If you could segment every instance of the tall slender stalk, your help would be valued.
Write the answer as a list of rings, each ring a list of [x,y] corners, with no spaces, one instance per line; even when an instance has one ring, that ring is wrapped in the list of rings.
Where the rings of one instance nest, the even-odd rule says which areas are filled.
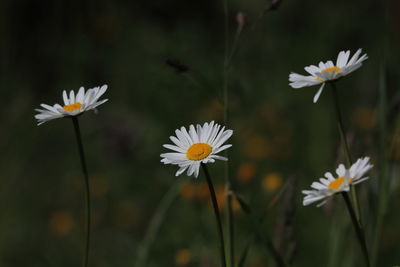
[[[178,179],[170,188],[167,192],[161,199],[156,209],[152,218],[151,219],[141,244],[139,247],[137,259],[134,266],[137,267],[142,267],[146,266],[150,248],[156,238],[158,232],[163,222],[168,210],[172,204],[179,194],[179,190],[181,187],[182,182]]]
[[[224,123],[227,127],[228,123],[228,112],[229,108],[228,101],[229,101],[228,94],[228,86],[229,66],[231,59],[229,45],[229,9],[228,0],[223,0],[224,20],[224,38],[225,46],[224,53],[223,76],[223,94],[224,116]],[[232,207],[232,198],[229,193],[226,200],[227,202],[227,224],[228,240],[227,238],[228,246],[228,258],[229,266],[234,266],[234,257],[234,219]],[[231,189],[231,183],[229,175],[229,165],[226,161],[224,171],[225,181],[227,190],[230,191]],[[227,150],[225,154],[227,157]],[[237,40],[237,38],[234,39]]]
[[[380,142],[381,167],[380,171],[379,188],[379,193],[377,215],[376,222],[373,245],[372,250],[372,256],[371,258],[372,266],[376,266],[378,258],[379,245],[380,241],[381,233],[385,215],[387,211],[388,194],[388,190],[390,173],[390,160],[391,148],[388,152],[386,151],[387,145],[387,103],[385,73],[384,59],[380,67],[379,87],[379,110]],[[397,140],[396,129],[394,130],[395,136],[392,140]]]
[[[83,256],[82,265],[84,267],[88,266],[89,257],[90,239],[90,229],[91,215],[90,194],[90,190],[89,179],[83,145],[80,130],[78,118],[79,117],[73,116],[72,119],[75,131],[80,158],[81,162],[82,170],[84,176],[85,184],[86,215],[85,234],[85,251]]]
[[[215,192],[213,184],[207,167],[204,163],[201,163],[202,168],[205,174],[208,185],[209,190],[213,206],[215,216],[216,220],[217,228],[220,241],[220,249],[221,265],[222,267],[226,267],[226,260],[225,251],[224,238],[222,224],[219,212],[219,209]]]
[[[260,219],[255,218],[252,211],[250,207],[238,194],[232,193],[234,197],[235,197],[244,213],[248,216],[251,222],[252,229],[254,230],[254,236],[247,245],[243,253],[240,258],[238,267],[244,266],[245,261],[247,257],[251,244],[258,240],[263,244],[271,255],[277,267],[286,267],[288,266],[283,258],[275,247],[271,240],[268,236],[263,234],[261,230],[262,228],[262,224],[264,217],[263,215]]]
[[[365,262],[367,267],[371,267],[370,263],[368,251],[366,244],[364,233],[363,229],[362,229],[357,220],[356,215],[347,192],[342,192],[342,195],[344,199],[350,216],[356,233],[357,238],[359,242],[361,249],[363,253]]]
[[[336,82],[331,82],[334,103],[337,116],[338,126],[339,131],[342,143],[342,146],[343,150],[346,160],[346,164],[349,169],[351,167],[352,161],[349,149],[343,124],[343,121],[339,103],[337,89],[335,83]],[[357,220],[361,227],[361,221],[360,210],[358,202],[357,195],[355,189],[353,185],[350,185],[350,188],[352,201],[355,207],[355,213]]]

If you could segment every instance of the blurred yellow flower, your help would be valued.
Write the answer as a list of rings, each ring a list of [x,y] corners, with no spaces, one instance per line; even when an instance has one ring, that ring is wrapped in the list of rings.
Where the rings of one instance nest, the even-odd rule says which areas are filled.
[[[245,154],[249,157],[253,159],[263,159],[268,156],[268,155],[270,151],[270,147],[269,143],[267,139],[261,135],[257,134],[253,134],[253,135],[247,137],[245,141]]]
[[[139,208],[137,204],[132,200],[123,200],[119,202],[118,203],[115,212],[115,217],[114,217],[116,225],[121,228],[130,228],[136,225],[138,221],[139,220],[137,219],[141,217]]]
[[[185,199],[189,200],[193,200],[196,196],[196,190],[197,192],[196,186],[190,183],[186,183],[182,185],[180,192],[181,196]]]
[[[224,117],[224,109],[223,105],[219,99],[217,98],[213,98],[211,99],[205,103],[205,105],[200,108],[197,116],[197,120],[202,120],[205,118],[209,120],[214,119],[218,121],[222,121]]]
[[[281,118],[280,118],[278,109],[273,105],[268,103],[264,103],[264,104],[260,106],[260,115],[262,116],[263,122],[264,123],[266,123],[271,130],[275,130],[280,127],[278,127],[281,121]]]
[[[394,140],[393,143],[395,147],[394,150],[394,156],[395,160],[400,160],[400,138],[397,138],[397,140]],[[395,138],[397,137],[392,137]]]
[[[210,195],[209,194],[208,185],[205,183],[201,183],[197,185],[196,196],[199,200],[204,201],[208,201]]]
[[[49,225],[50,231],[54,234],[58,236],[65,236],[69,234],[72,230],[74,228],[75,222],[72,215],[69,211],[65,211],[61,210],[62,211],[57,211],[52,214],[49,220]]]
[[[355,126],[361,130],[366,131],[371,130],[376,124],[376,113],[374,109],[363,107],[359,108],[357,108],[354,112],[352,118],[355,125]]]
[[[191,261],[192,257],[190,251],[187,249],[181,249],[179,250],[178,250],[175,256],[175,261],[176,265],[181,266],[187,265]]]
[[[269,193],[272,193],[279,189],[281,187],[283,179],[282,178],[281,174],[275,172],[265,175],[262,181],[262,183],[263,189]]]
[[[103,177],[99,175],[97,175],[91,179],[91,192],[92,196],[96,197],[100,197],[105,195],[108,191],[109,189],[109,185],[108,180],[107,180]]]
[[[292,148],[292,143],[290,137],[285,134],[281,134],[276,136],[271,139],[271,147],[273,152],[275,153],[271,153],[271,158],[278,159],[286,159],[292,155],[293,147]]]
[[[246,162],[241,164],[238,170],[238,179],[243,182],[247,182],[251,181],[254,177],[256,173],[256,171],[255,164],[251,162]]]
[[[226,206],[227,196],[228,198],[228,193],[227,189],[225,185],[218,185],[216,188],[216,195],[219,208],[221,212],[225,210]],[[240,210],[240,205],[236,198],[234,197],[232,197],[232,210],[235,214],[236,213]]]

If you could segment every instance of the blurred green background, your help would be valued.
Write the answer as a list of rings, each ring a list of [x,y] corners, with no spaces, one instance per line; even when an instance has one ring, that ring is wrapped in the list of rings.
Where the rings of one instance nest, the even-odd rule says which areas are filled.
[[[76,1],[1,0],[0,4],[1,90],[2,95],[0,143],[0,266],[79,266],[83,249],[84,201],[83,180],[72,124],[68,119],[51,121],[37,128],[33,110],[43,103],[61,103],[61,91],[108,84],[109,88],[104,97],[109,99],[96,114],[89,112],[79,118],[88,161],[93,203],[92,241],[90,266],[138,266],[138,253],[161,200],[169,190],[171,199],[154,240],[148,251],[147,266],[218,266],[218,241],[204,178],[175,177],[176,166],[161,164],[159,154],[166,151],[162,146],[177,127],[214,120],[223,123],[222,85],[225,46],[223,1]],[[229,153],[229,168],[234,190],[249,203],[257,217],[266,211],[266,220],[262,227],[293,266],[362,266],[362,256],[341,198],[337,197],[322,208],[302,206],[301,191],[327,171],[334,171],[341,156],[330,87],[326,88],[317,104],[311,102],[317,87],[294,90],[287,84],[290,71],[303,73],[304,66],[335,58],[340,50],[363,48],[369,56],[363,67],[337,84],[354,159],[369,154],[375,167],[370,174],[371,179],[358,187],[368,244],[372,251],[379,198],[379,184],[384,168],[390,179],[389,204],[382,229],[377,266],[392,266],[400,263],[399,249],[400,231],[398,224],[400,139],[395,137],[400,99],[399,80],[400,5],[399,1],[347,0],[327,1],[283,1],[277,9],[259,16],[271,2],[258,0],[242,1],[229,1],[229,49],[233,46],[238,27],[237,12],[244,12],[246,18],[229,71],[229,128],[234,130]],[[235,203],[236,235],[235,251],[237,260],[254,234],[249,220]],[[275,266],[263,244],[256,242],[251,246],[246,266]],[[219,162],[209,166],[223,207],[224,194],[223,163]],[[165,63],[166,59],[176,59],[190,69],[181,73]],[[270,203],[285,183],[289,185],[275,204]],[[386,91],[387,101],[381,101],[382,91]],[[387,112],[380,116],[382,108]]]

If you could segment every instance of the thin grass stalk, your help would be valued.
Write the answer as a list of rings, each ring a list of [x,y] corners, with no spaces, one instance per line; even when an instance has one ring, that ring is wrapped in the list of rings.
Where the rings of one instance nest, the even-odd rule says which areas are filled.
[[[261,223],[263,219],[257,220],[254,216],[249,205],[239,196],[235,193],[234,195],[238,202],[242,210],[250,219],[253,228],[255,232],[254,241],[253,240],[249,243],[244,252],[240,258],[240,262],[244,262],[247,256],[250,244],[256,240],[258,240],[265,246],[267,250],[271,255],[277,267],[286,267],[288,266],[283,258],[277,250],[269,237],[264,235],[261,231]]]
[[[249,242],[246,246],[242,254],[239,259],[239,261],[237,267],[244,267],[250,250],[251,244],[254,242],[252,238],[252,242]]]
[[[90,238],[91,211],[90,196],[90,189],[89,178],[87,168],[84,151],[81,135],[78,118],[77,116],[73,116],[72,119],[75,131],[77,142],[81,163],[83,175],[84,175],[85,187],[86,217],[85,215],[86,220],[85,227],[85,250],[83,255],[82,266],[87,267],[89,260]]]
[[[262,224],[267,214],[267,212],[275,206],[281,198],[281,197],[288,187],[291,181],[289,178],[282,187],[270,202],[267,207],[266,211],[262,214],[259,220],[260,225]],[[254,233],[252,237],[249,240],[246,246],[244,251],[241,254],[239,262],[238,267],[243,267],[244,265],[250,250],[252,244],[256,241],[257,237],[257,233]],[[233,193],[232,193],[238,201],[240,205],[242,210],[246,209],[245,213],[247,214],[249,212],[249,208],[245,208],[248,206],[237,194]]]
[[[368,251],[365,239],[364,231],[363,230],[359,224],[357,220],[355,212],[347,192],[342,192],[342,195],[345,201],[350,217],[356,233],[357,238],[363,254],[366,266],[369,267],[371,266],[370,263]]]
[[[388,193],[388,184],[390,153],[386,153],[387,141],[387,124],[386,120],[387,108],[386,85],[385,80],[385,73],[384,64],[382,64],[380,69],[379,88],[379,115],[380,137],[380,142],[381,168],[381,173],[379,181],[379,199],[376,224],[372,252],[372,266],[376,266],[378,255],[379,246],[382,228],[385,214],[387,209]]]
[[[350,152],[346,137],[345,129],[344,129],[342,116],[338,98],[337,88],[336,87],[335,82],[331,82],[334,103],[337,116],[338,126],[339,131],[342,143],[342,146],[343,150],[346,160],[346,164],[349,169],[351,167],[352,161]],[[353,204],[355,207],[355,212],[357,220],[361,227],[361,218],[359,205],[357,196],[356,191],[353,185],[350,185],[351,196]]]
[[[223,76],[223,95],[224,117],[224,123],[227,127],[228,123],[229,98],[228,96],[228,83],[230,54],[229,49],[229,5],[228,0],[223,0],[224,20],[224,38],[225,46],[224,53]],[[227,194],[226,204],[227,202],[227,209],[226,213],[227,219],[227,227],[228,237],[227,241],[228,245],[228,260],[229,266],[233,267],[234,265],[234,219],[232,207],[232,199]],[[229,175],[229,166],[227,161],[224,167],[224,174],[226,186],[228,193],[231,189],[231,183]],[[228,157],[228,152],[225,150],[225,156]]]
[[[151,245],[152,245],[164,220],[166,214],[168,210],[172,204],[179,194],[179,190],[181,186],[181,181],[177,180],[170,188],[160,201],[158,206],[156,209],[147,229],[143,240],[139,248],[138,254],[136,262],[134,266],[137,267],[142,267],[146,266]]]
[[[221,265],[222,267],[226,267],[226,260],[225,251],[224,238],[222,224],[219,212],[219,209],[217,200],[213,184],[207,167],[205,163],[201,163],[202,168],[205,174],[213,206],[216,221],[218,234],[219,235],[220,243],[220,249]]]
[[[335,209],[333,214],[333,218],[331,222],[329,238],[329,247],[328,249],[329,253],[327,267],[331,267],[344,266],[343,261],[343,247],[346,246],[346,241],[343,237],[345,233],[348,226],[348,221],[341,219],[345,216],[344,212],[348,212],[342,209]]]

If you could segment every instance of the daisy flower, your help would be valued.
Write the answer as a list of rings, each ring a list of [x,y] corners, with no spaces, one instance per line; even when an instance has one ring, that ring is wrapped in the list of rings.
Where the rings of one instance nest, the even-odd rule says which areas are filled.
[[[360,58],[360,56],[362,49],[358,49],[356,53],[349,59],[350,55],[350,51],[341,51],[337,58],[336,65],[330,60],[325,63],[320,62],[318,66],[312,65],[305,67],[305,71],[307,71],[310,75],[307,76],[296,73],[291,73],[289,76],[290,86],[294,88],[299,88],[317,85],[322,84],[317,92],[314,97],[313,101],[315,104],[318,100],[323,90],[325,83],[336,80],[342,77],[347,75],[356,70],[362,66],[362,62],[368,58],[367,54],[363,54]]]
[[[64,105],[56,104],[52,106],[45,104],[39,105],[44,109],[34,109],[39,113],[35,115],[35,117],[40,125],[48,121],[59,118],[66,117],[76,116],[86,111],[95,109],[98,106],[109,100],[105,99],[99,101],[99,98],[105,93],[107,89],[107,85],[102,86],[89,89],[85,92],[85,88],[81,87],[76,95],[73,90],[71,90],[68,97],[67,93],[64,89],[63,93],[63,97]]]
[[[325,177],[319,179],[319,182],[314,182],[310,185],[314,190],[303,190],[302,193],[306,195],[303,200],[303,205],[305,206],[318,201],[323,201],[317,205],[318,207],[323,205],[326,203],[326,199],[335,194],[340,192],[349,191],[351,184],[357,184],[366,180],[370,177],[363,177],[374,165],[369,164],[369,157],[365,157],[357,160],[350,168],[351,169],[346,169],[343,164],[340,164],[336,170],[337,176],[333,176],[330,172],[325,173]]]
[[[196,128],[191,124],[188,132],[185,127],[175,130],[176,136],[170,136],[170,139],[175,145],[165,144],[163,146],[175,152],[161,154],[162,160],[160,161],[166,164],[171,164],[180,166],[175,176],[180,175],[187,170],[187,175],[189,176],[193,175],[197,178],[199,173],[200,163],[214,163],[215,159],[222,160],[227,160],[227,158],[217,155],[220,152],[227,149],[233,145],[229,144],[223,145],[231,136],[234,132],[231,130],[225,130],[225,127],[222,127],[213,121],[209,123],[204,123],[203,127],[198,124]]]

